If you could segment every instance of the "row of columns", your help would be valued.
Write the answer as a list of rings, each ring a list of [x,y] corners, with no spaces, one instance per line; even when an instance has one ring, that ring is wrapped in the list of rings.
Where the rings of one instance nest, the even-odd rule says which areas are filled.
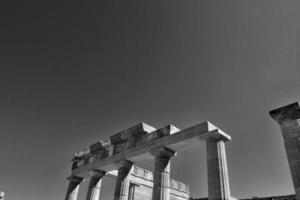
[[[208,194],[210,200],[228,200],[231,198],[230,193],[225,147],[223,138],[212,137],[207,139],[207,157],[208,179]],[[153,184],[152,200],[170,200],[170,158],[175,155],[174,151],[165,147],[161,147],[152,150],[151,153],[155,159],[154,163]],[[130,181],[129,175],[133,166],[132,162],[125,160],[118,163],[119,165],[114,194],[114,200],[128,200]],[[102,171],[95,171],[95,175],[90,180],[86,200],[99,200],[101,184],[101,179],[106,173]],[[74,176],[69,178],[69,186],[65,200],[77,200],[79,185],[83,179]]]

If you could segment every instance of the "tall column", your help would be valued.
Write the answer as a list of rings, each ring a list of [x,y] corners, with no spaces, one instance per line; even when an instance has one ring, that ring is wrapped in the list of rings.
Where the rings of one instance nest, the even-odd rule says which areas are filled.
[[[175,153],[174,151],[165,147],[161,147],[151,151],[152,155],[156,156],[155,157],[155,162],[153,176],[153,187],[152,200],[169,200],[170,188],[170,159]]]
[[[66,200],[77,200],[78,193],[80,184],[82,182],[83,178],[78,177],[74,176],[72,176],[68,178],[69,182],[69,187],[68,185],[67,193],[65,199]]]
[[[131,168],[132,170],[133,163],[129,161],[124,160],[117,164],[121,165],[120,166],[118,170],[118,172],[115,189],[114,196],[114,200],[128,200],[129,187],[130,181],[130,177],[129,179]]]
[[[95,170],[94,173],[96,174],[92,176],[89,183],[88,190],[86,198],[86,200],[99,200],[102,178],[106,173],[103,171],[99,170]]]
[[[280,125],[282,134],[284,140],[284,144],[287,157],[291,174],[296,195],[297,200],[300,200],[300,108],[298,103],[294,103],[271,111],[270,112],[271,117]]]
[[[207,167],[208,189],[208,194],[209,200],[225,200],[232,199],[231,197],[230,190],[227,164],[225,148],[225,141],[230,140],[230,137],[227,137],[217,132],[216,134],[212,134],[206,139],[207,157]]]

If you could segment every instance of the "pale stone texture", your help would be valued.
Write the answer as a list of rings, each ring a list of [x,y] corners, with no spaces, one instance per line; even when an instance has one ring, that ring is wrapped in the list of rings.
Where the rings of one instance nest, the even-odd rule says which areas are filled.
[[[208,195],[210,200],[225,200],[232,199],[231,197],[230,190],[228,174],[227,162],[226,157],[224,138],[222,138],[212,137],[207,139],[206,143],[207,149],[207,157],[208,189]]]
[[[170,198],[170,158],[176,153],[170,149],[163,147],[150,151],[155,156],[155,160],[153,178],[153,185],[154,183],[153,189],[152,200],[169,200]]]
[[[95,175],[91,177],[88,188],[87,197],[86,195],[86,200],[99,200],[100,195],[101,185],[102,179],[105,174],[105,172],[101,171],[95,171]]]
[[[294,103],[287,106],[271,111],[270,110],[270,114],[273,119],[279,123],[284,141],[284,144],[289,165],[291,174],[296,195],[297,200],[300,200],[300,108],[298,103]]]
[[[78,177],[74,176],[72,176],[68,178],[69,180],[69,184],[67,192],[65,199],[66,200],[77,200],[78,193],[80,184],[82,182],[83,178]]]
[[[118,172],[115,189],[114,196],[114,200],[128,200],[129,187],[130,183],[130,172],[132,168],[133,164],[132,162],[124,160],[124,161],[119,162],[120,168],[119,166]]]
[[[133,197],[134,200],[151,200],[152,198],[153,182],[153,174],[151,171],[135,166],[134,166],[132,171],[131,172],[130,183],[131,181],[131,186],[134,186],[134,191],[130,190],[129,195],[130,193],[129,197]],[[188,200],[189,198],[189,186],[181,182],[170,179],[170,200]]]

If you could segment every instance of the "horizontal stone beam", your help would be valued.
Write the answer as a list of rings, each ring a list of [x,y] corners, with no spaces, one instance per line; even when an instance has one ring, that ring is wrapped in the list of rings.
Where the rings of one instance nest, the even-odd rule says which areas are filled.
[[[130,161],[134,163],[141,160],[149,159],[153,159],[153,155],[149,152],[153,149],[163,146],[168,148],[176,152],[179,152],[183,150],[191,147],[192,145],[197,144],[202,140],[206,140],[208,137],[216,135],[221,136],[229,140],[232,138],[228,135],[208,121],[199,124],[183,130],[174,133],[166,136],[149,141],[144,144],[113,155],[100,160],[96,160],[87,164],[80,166],[72,170],[72,175],[84,178],[90,176],[90,171],[97,170],[107,171],[107,172],[118,169],[117,161],[126,160]]]

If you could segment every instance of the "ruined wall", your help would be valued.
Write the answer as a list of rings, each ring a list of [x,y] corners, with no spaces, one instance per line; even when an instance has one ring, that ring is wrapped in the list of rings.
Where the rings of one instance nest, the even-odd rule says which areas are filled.
[[[152,198],[153,176],[152,172],[141,168],[136,166],[134,166],[130,177],[129,199],[130,200],[151,200]],[[188,200],[189,198],[189,186],[183,183],[171,179],[170,188],[170,200]]]

